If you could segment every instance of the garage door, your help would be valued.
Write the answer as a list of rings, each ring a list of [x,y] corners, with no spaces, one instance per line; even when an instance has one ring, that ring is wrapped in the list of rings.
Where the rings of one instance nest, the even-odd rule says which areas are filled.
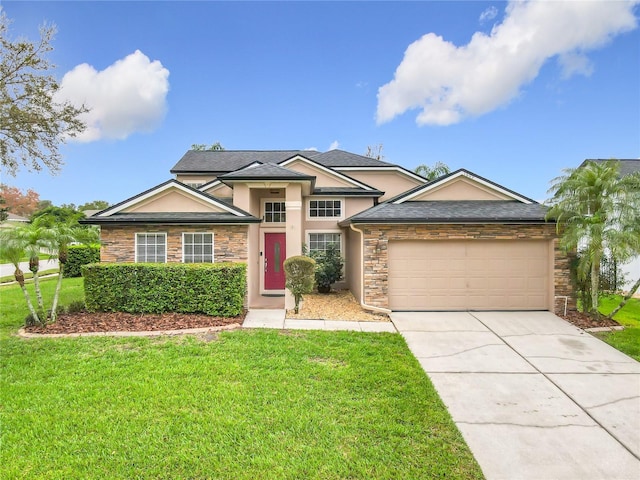
[[[548,310],[551,271],[549,255],[550,242],[521,240],[515,241],[490,241],[476,240],[450,241],[389,241],[389,302],[391,310]]]

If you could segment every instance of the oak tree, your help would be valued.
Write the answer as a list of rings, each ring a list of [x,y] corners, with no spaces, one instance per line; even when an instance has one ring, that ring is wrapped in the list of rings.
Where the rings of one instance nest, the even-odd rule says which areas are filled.
[[[21,165],[31,171],[39,171],[46,167],[54,174],[59,170],[63,160],[58,147],[69,138],[74,137],[84,131],[85,125],[80,116],[88,110],[83,106],[79,107],[59,98],[60,85],[51,73],[55,67],[47,58],[47,54],[53,50],[51,42],[57,29],[51,25],[44,25],[40,30],[40,39],[34,43],[24,38],[13,39],[9,38],[9,21],[4,13],[0,11],[0,164],[7,173],[15,176]]]

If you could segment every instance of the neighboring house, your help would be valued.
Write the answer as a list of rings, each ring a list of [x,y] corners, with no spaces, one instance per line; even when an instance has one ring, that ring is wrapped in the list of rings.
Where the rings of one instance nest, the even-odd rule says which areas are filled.
[[[628,291],[639,278],[640,280],[640,255],[635,257],[623,265],[619,267],[623,274],[624,274],[625,282],[622,286],[622,291]],[[635,173],[640,172],[640,159],[620,159],[620,173],[621,177]],[[581,164],[579,168],[585,165],[586,162],[603,162],[611,160],[609,159],[587,159]]]
[[[0,222],[0,228],[13,228],[24,224],[29,223],[29,219],[9,212],[7,212],[7,217],[5,221]]]
[[[239,261],[248,263],[248,307],[285,306],[285,281],[282,263],[285,258],[302,253],[304,243],[310,251],[337,245],[345,259],[345,280],[337,286],[350,289],[363,307],[375,310],[554,310],[554,297],[570,295],[568,261],[557,245],[555,224],[544,222],[545,206],[463,168],[430,182],[401,166],[338,150],[326,152],[295,151],[188,151],[171,170],[175,178],[88,217],[82,222],[101,225],[102,262],[208,262]],[[287,293],[287,307],[292,302]]]

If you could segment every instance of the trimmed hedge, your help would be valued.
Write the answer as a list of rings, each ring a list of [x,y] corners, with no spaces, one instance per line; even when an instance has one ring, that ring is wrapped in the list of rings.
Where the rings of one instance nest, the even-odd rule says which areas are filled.
[[[80,277],[82,273],[81,269],[83,265],[100,262],[100,245],[72,245],[68,247],[68,253],[67,262],[65,263],[63,277],[65,278]]]
[[[214,316],[232,317],[242,314],[246,289],[246,263],[187,264],[101,263],[87,265],[82,268],[87,311],[121,311],[131,313],[161,313],[168,312],[191,313],[202,313]]]

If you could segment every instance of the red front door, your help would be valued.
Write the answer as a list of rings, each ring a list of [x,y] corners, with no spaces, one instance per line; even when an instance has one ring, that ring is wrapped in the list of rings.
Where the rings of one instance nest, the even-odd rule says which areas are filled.
[[[264,272],[264,290],[284,290],[285,286],[285,277],[283,265],[286,255],[286,233],[265,233]]]

